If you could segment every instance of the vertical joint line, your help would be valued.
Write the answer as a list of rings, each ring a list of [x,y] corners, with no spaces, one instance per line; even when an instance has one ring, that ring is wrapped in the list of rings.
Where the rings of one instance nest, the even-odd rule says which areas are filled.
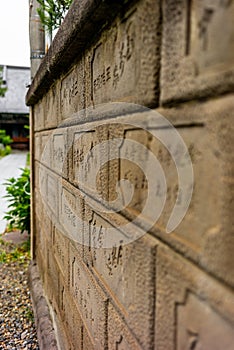
[[[187,0],[186,11],[186,41],[185,54],[187,57],[190,53],[190,49],[191,31],[191,14],[192,0]]]

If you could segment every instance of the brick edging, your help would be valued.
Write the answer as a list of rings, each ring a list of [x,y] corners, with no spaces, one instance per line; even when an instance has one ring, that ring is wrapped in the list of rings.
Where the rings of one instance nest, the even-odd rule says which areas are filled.
[[[58,348],[54,329],[50,314],[48,305],[43,292],[42,284],[36,262],[32,260],[30,263],[28,271],[28,284],[30,291],[34,314],[35,322],[40,350],[58,350]]]

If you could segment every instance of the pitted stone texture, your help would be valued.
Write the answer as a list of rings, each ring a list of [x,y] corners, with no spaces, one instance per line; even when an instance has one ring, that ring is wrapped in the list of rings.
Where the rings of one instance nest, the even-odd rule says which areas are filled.
[[[70,127],[68,135],[69,143],[69,150],[68,154],[69,162],[69,178],[70,182],[86,193],[88,193],[94,197],[99,197],[105,201],[108,197],[108,164],[106,163],[108,160],[108,148],[105,144],[108,140],[108,127],[105,125],[97,124],[90,126],[90,125]]]
[[[61,84],[61,88],[57,97],[60,102],[59,124],[62,124],[65,119],[74,118],[79,112],[85,108],[85,92],[84,88],[85,86],[84,81],[85,83],[84,72],[84,62],[83,57],[78,63],[78,64],[73,67],[69,73],[67,73],[65,77],[62,77]]]
[[[105,349],[107,346],[107,326],[108,300],[106,296],[86,267],[82,261],[79,254],[74,247],[70,244],[70,291],[75,303],[81,314],[83,321],[91,336],[95,349]]]
[[[44,112],[45,106],[45,101],[44,103],[45,98],[42,98],[37,104],[32,107],[33,108],[33,112],[32,114],[34,122],[34,131],[39,131],[44,129],[45,127],[44,123],[45,117],[45,110]]]
[[[45,129],[49,129],[54,128],[58,126],[58,118],[60,111],[60,96],[61,84],[60,80],[58,80],[52,85],[50,89],[44,97],[44,127]]]
[[[139,350],[143,348],[140,345],[136,340],[129,330],[126,323],[124,323],[124,322],[113,306],[109,303],[108,314],[108,332],[109,336],[108,339],[108,349],[112,350],[116,350],[116,349],[120,350],[130,349]]]
[[[101,103],[112,101],[132,102],[150,106],[157,104],[159,91],[158,92],[159,69],[160,52],[159,48],[161,38],[160,7],[159,3],[151,0],[139,1],[128,9],[122,17],[120,17],[112,24],[111,28],[103,32],[100,39],[90,51],[86,55],[86,71],[91,70],[91,74],[87,73],[91,80],[87,88],[86,101],[86,106],[96,106]]]
[[[233,235],[232,215],[233,205],[231,198],[233,194],[233,153],[230,148],[233,141],[232,121],[233,97],[229,96],[194,106],[189,104],[176,108],[157,110],[172,122],[185,143],[189,152],[194,175],[193,194],[189,208],[179,226],[169,235],[164,233],[166,226],[178,195],[182,206],[185,199],[180,194],[178,184],[178,174],[173,158],[172,153],[181,153],[180,163],[189,162],[189,158],[184,159],[179,144],[173,146],[170,142],[170,133],[164,128],[160,129],[157,125],[157,119],[153,117],[147,120],[149,113],[147,112],[116,118],[112,126],[110,121],[109,128],[116,128],[112,136],[120,137],[122,141],[119,146],[119,159],[114,161],[114,166],[109,163],[108,175],[109,179],[108,186],[111,201],[116,198],[114,190],[118,184],[121,190],[122,202],[124,208],[121,213],[131,221],[135,219],[143,210],[148,193],[149,187],[146,177],[146,171],[149,169],[151,185],[158,182],[157,172],[152,172],[152,163],[148,155],[153,153],[163,168],[167,186],[167,196],[163,211],[158,220],[154,222],[153,217],[157,203],[161,195],[159,186],[155,186],[155,199],[152,205],[150,215],[147,219],[143,217],[141,223],[143,228],[149,217],[152,221],[150,232],[169,244],[173,248],[188,256],[206,269],[233,286],[233,274],[225,274],[225,270],[233,269],[232,251],[234,242]],[[128,179],[133,185],[134,193],[129,204],[125,198],[125,194],[121,179]],[[156,131],[167,136],[169,151],[163,146],[157,137],[152,135]],[[133,141],[143,146],[141,152],[129,146],[123,148],[124,142]],[[142,120],[146,131],[130,127]],[[113,226],[118,220],[118,216],[112,216]],[[210,191],[213,187],[216,191]],[[137,165],[139,161],[141,168]]]
[[[92,219],[89,223],[89,241],[91,246],[87,248],[88,252],[86,253],[85,260],[96,277],[104,286],[108,286],[107,290],[109,291],[110,297],[114,302],[126,323],[131,330],[135,337],[144,349],[151,349],[153,344],[153,313],[155,298],[155,270],[156,248],[156,242],[148,236],[143,237],[131,243],[127,244],[121,243],[121,237],[119,244],[113,243],[113,247],[103,248],[106,227],[107,228],[111,227],[111,224],[104,220],[98,215],[94,213]],[[121,227],[117,227],[115,232],[108,233],[116,236],[116,231],[121,230]]]
[[[178,349],[191,348],[220,349],[224,347],[231,350],[233,346],[234,336],[233,332],[234,320],[234,301],[232,291],[221,284],[176,254],[166,247],[158,247],[157,274],[156,317],[155,322],[155,349],[160,350],[166,349],[171,350],[175,348],[175,345]]]
[[[234,4],[232,1],[206,0],[191,1],[183,0],[178,1],[167,0],[163,2],[163,24],[162,47],[161,100],[162,104],[178,100],[182,100],[217,95],[224,92],[233,91],[234,83],[234,67],[233,63],[234,55],[233,37],[234,33],[233,24]]]
[[[66,283],[66,285],[69,285],[69,241],[67,237],[57,229],[55,228],[53,232],[53,240],[52,244],[54,256],[55,259]]]
[[[51,169],[59,175],[64,178],[68,178],[68,158],[67,133],[67,129],[62,128],[58,128],[51,133],[43,153],[43,158],[48,158],[47,152],[48,152],[50,152],[51,156],[50,155],[51,161]],[[50,151],[49,151],[49,147],[50,147]]]

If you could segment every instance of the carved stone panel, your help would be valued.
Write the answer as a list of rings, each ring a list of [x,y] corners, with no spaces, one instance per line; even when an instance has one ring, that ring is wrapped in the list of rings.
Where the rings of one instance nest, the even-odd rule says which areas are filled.
[[[177,304],[176,310],[177,322],[177,334],[176,336],[177,340],[176,349],[211,349],[216,350],[223,349],[232,350],[234,342],[233,325],[225,321],[225,319],[212,309],[205,301],[190,293],[188,293],[183,304]]]
[[[107,332],[106,328],[107,322],[107,299],[102,291],[88,271],[87,269],[81,260],[79,255],[74,248],[70,244],[70,288],[74,301],[77,306],[79,310],[84,323],[88,329],[92,337],[94,343],[97,349],[101,349],[106,347],[107,337]]]
[[[155,349],[159,350],[206,349],[232,349],[234,342],[234,335],[233,331],[234,323],[234,298],[232,290],[221,284],[216,280],[190,262],[178,255],[167,247],[158,247],[157,254],[157,285],[156,304],[155,327]]]
[[[87,105],[96,105],[100,103],[119,100],[145,104],[155,104],[158,98],[157,89],[159,73],[159,49],[161,32],[160,23],[160,13],[159,2],[151,1],[139,1],[137,6],[133,6],[124,16],[117,19],[110,29],[103,33],[100,40],[91,51],[90,55],[86,60],[86,70],[91,69],[90,79],[91,77],[91,99],[87,96]]]
[[[234,5],[234,1],[224,0],[200,0],[196,1],[182,0],[176,2],[172,0],[166,0],[163,6],[163,17],[164,21],[163,26],[162,57],[162,92],[161,101],[164,103],[174,100],[185,99],[210,95],[215,92],[216,94],[233,90],[234,63],[234,31],[233,27]]]
[[[60,100],[60,112],[59,123],[61,123],[65,120],[74,117],[74,115],[84,109],[84,97],[85,99],[84,92],[84,69],[83,58],[75,67],[74,66],[71,70],[61,81]]]

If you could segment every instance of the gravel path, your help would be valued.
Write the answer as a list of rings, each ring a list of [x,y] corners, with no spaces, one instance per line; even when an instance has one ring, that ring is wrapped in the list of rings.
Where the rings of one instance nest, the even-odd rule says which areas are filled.
[[[1,282],[0,287],[0,350],[4,349],[17,350],[22,349],[26,350],[35,349],[39,349],[33,317],[32,308],[29,291],[27,285],[27,270],[29,261],[29,257],[23,260],[23,262],[19,261],[5,263],[7,262],[0,263],[0,278]],[[10,251],[14,249],[16,245],[3,245],[2,241],[0,241],[0,249],[1,255],[4,250]]]

